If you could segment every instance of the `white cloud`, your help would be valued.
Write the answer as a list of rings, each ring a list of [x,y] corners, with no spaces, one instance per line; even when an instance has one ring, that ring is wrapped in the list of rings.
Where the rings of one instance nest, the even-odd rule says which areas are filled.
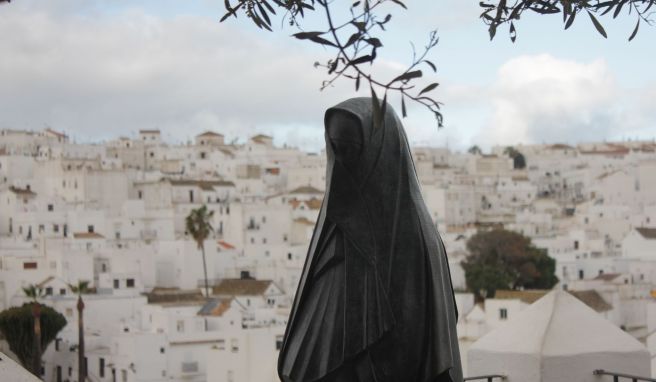
[[[617,140],[632,138],[653,139],[656,134],[656,99],[652,84],[646,83],[639,89],[628,89],[621,86],[605,61],[600,60],[584,63],[556,58],[547,54],[522,56],[510,60],[500,67],[493,85],[486,91],[482,90],[477,103],[490,106],[492,110],[476,135],[472,137],[472,143],[486,146],[497,145],[511,145],[519,143],[542,143]]]
[[[290,39],[265,36],[262,32],[251,34],[230,23],[219,24],[215,18],[188,15],[165,18],[155,17],[134,9],[116,14],[70,14],[33,7],[7,7],[0,12],[0,50],[3,56],[0,65],[0,127],[39,129],[46,124],[83,139],[113,138],[120,134],[129,134],[141,128],[161,128],[166,135],[183,140],[205,129],[215,129],[233,136],[241,136],[278,125],[296,125],[312,130],[304,136],[321,135],[323,109],[352,94],[340,87],[323,92],[318,90],[325,73],[312,67],[317,52],[306,52]]]
[[[569,142],[585,140],[604,140],[619,129],[625,109],[623,100],[618,99],[621,91],[606,63],[602,60],[585,63],[558,59],[546,54],[533,56],[523,56],[510,60],[499,69],[497,78],[489,94],[493,111],[489,121],[479,133],[478,141],[490,144],[503,144],[554,142]]]

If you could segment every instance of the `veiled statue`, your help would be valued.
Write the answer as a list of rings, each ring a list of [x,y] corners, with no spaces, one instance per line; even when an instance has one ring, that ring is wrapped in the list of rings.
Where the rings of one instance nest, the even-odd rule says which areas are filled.
[[[327,159],[326,191],[292,308],[278,362],[278,372],[282,382],[463,382],[456,328],[457,310],[445,249],[424,203],[406,135],[400,120],[387,104],[376,123],[372,98],[353,98],[327,110],[324,118]]]

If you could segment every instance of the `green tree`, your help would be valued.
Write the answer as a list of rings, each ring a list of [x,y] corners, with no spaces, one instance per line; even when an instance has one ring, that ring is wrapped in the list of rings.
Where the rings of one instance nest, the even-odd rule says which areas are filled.
[[[87,376],[85,357],[85,345],[84,334],[83,313],[85,306],[82,297],[83,294],[87,294],[90,290],[89,285],[89,281],[84,281],[80,280],[77,284],[67,284],[70,290],[78,296],[77,302],[78,320],[78,381],[85,381]]]
[[[482,151],[480,147],[477,145],[473,145],[467,150],[469,154],[478,155],[482,155]]]
[[[524,169],[526,166],[526,160],[523,154],[513,147],[511,146],[507,146],[504,150],[504,154],[508,156],[513,159],[513,165],[514,169]]]
[[[57,335],[66,325],[66,320],[63,315],[48,306],[33,301],[24,304],[20,307],[13,307],[0,312],[0,330],[9,344],[10,350],[16,354],[23,366],[35,375],[40,376],[42,349],[46,349],[49,344],[55,339]],[[38,333],[35,329],[35,319],[38,315],[39,321]],[[38,340],[38,346],[35,345]]]
[[[320,0],[224,0],[226,12],[221,21],[243,14],[260,29],[272,31],[278,16],[299,30],[292,37],[314,44],[320,44],[332,57],[324,62],[316,62],[315,66],[324,69],[328,75],[320,89],[328,88],[339,78],[353,81],[357,90],[362,82],[369,86],[375,99],[375,89],[387,96],[388,91],[400,95],[402,115],[406,115],[405,100],[421,104],[432,112],[441,126],[440,102],[434,100],[427,94],[438,86],[437,81],[425,86],[417,86],[414,81],[423,77],[423,70],[436,71],[436,65],[427,60],[427,53],[439,43],[436,31],[432,31],[424,50],[417,52],[413,47],[411,63],[402,71],[387,78],[382,78],[375,74],[374,63],[380,56],[384,43],[386,30],[394,15],[418,4],[409,1],[391,0],[336,1]],[[577,15],[584,13],[588,15],[593,26],[606,38],[606,32],[595,15],[603,15],[611,12],[614,18],[623,13],[637,18],[637,24],[629,40],[634,38],[641,23],[651,24],[649,10],[656,0],[518,0],[514,1],[498,0],[480,1],[481,18],[487,26],[491,40],[495,35],[500,25],[508,25],[510,39],[514,42],[517,37],[516,24],[522,14],[531,13],[544,15],[561,14],[565,29],[571,26]],[[311,13],[310,22],[314,30],[309,30],[304,20]]]
[[[197,209],[193,209],[186,218],[186,232],[191,235],[196,243],[199,250],[201,250],[203,263],[204,276],[204,280],[206,296],[209,296],[209,289],[207,273],[206,258],[204,246],[204,242],[213,230],[213,228],[210,222],[212,217],[213,217],[214,211],[209,211],[205,205]]]
[[[641,24],[653,25],[650,10],[656,0],[611,0],[607,1],[597,0],[518,0],[510,2],[503,0],[495,0],[491,1],[483,1],[479,3],[482,10],[481,19],[489,26],[488,30],[491,40],[495,37],[498,27],[502,25],[508,25],[509,36],[514,43],[517,35],[516,24],[524,13],[533,13],[543,15],[562,15],[562,21],[565,30],[572,26],[578,15],[583,14],[588,16],[580,16],[588,20],[603,37],[607,39],[607,32],[597,17],[612,14],[613,20],[623,13],[628,16],[633,15],[636,20],[636,24],[628,39],[630,42],[636,36]]]
[[[500,229],[495,229],[488,231],[480,231],[469,239],[467,243],[469,255],[462,264],[468,289],[474,293],[477,299],[482,299],[486,297],[493,297],[497,289],[550,289],[559,281],[555,275],[555,260],[549,257],[545,250],[535,247],[529,238],[516,232]]]

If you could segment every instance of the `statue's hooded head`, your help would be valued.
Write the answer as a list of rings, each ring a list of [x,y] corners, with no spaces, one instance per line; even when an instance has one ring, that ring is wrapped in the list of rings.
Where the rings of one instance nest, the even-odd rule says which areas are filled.
[[[328,165],[326,189],[330,192],[353,191],[354,186],[366,196],[378,194],[382,188],[388,191],[398,191],[399,183],[406,183],[412,188],[418,188],[414,166],[403,127],[397,115],[389,105],[382,107],[384,115],[380,119],[380,123],[375,124],[373,99],[362,97],[349,99],[327,110],[324,119]],[[349,186],[335,184],[335,182],[343,183],[348,177]]]

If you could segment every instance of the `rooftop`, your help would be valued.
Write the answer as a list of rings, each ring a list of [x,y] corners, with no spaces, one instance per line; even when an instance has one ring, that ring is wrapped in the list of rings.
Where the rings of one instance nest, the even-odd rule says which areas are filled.
[[[213,294],[220,296],[240,296],[247,295],[251,296],[264,294],[267,289],[274,281],[268,280],[238,279],[223,279],[213,287]]]
[[[302,186],[290,191],[289,190],[289,194],[323,194],[324,192],[318,189],[311,186]]]
[[[636,228],[636,231],[644,238],[650,240],[655,240],[656,238],[656,228]]]
[[[222,316],[231,306],[233,299],[232,297],[228,298],[212,298],[206,302],[200,310],[199,309],[198,315],[207,316]]]
[[[494,299],[518,299],[527,304],[532,304],[552,291],[548,290],[524,290],[520,291],[512,290],[497,290]],[[567,291],[572,295],[589,307],[598,312],[604,312],[612,309],[612,305],[608,304],[596,290],[584,290],[582,291]],[[612,274],[599,275],[602,276],[609,276]]]
[[[170,305],[192,305],[201,304],[206,300],[198,289],[188,290],[182,290],[178,288],[160,288],[158,287],[145,294],[149,304]]]
[[[8,189],[12,192],[18,195],[29,196],[36,196],[36,193],[31,190],[27,188],[24,189],[13,186],[12,186]]]
[[[225,135],[211,131],[206,131],[206,132],[199,134],[198,137],[222,137]]]
[[[98,233],[94,232],[77,232],[79,233],[74,233],[73,236],[76,239],[100,239],[104,238],[104,236]]]

